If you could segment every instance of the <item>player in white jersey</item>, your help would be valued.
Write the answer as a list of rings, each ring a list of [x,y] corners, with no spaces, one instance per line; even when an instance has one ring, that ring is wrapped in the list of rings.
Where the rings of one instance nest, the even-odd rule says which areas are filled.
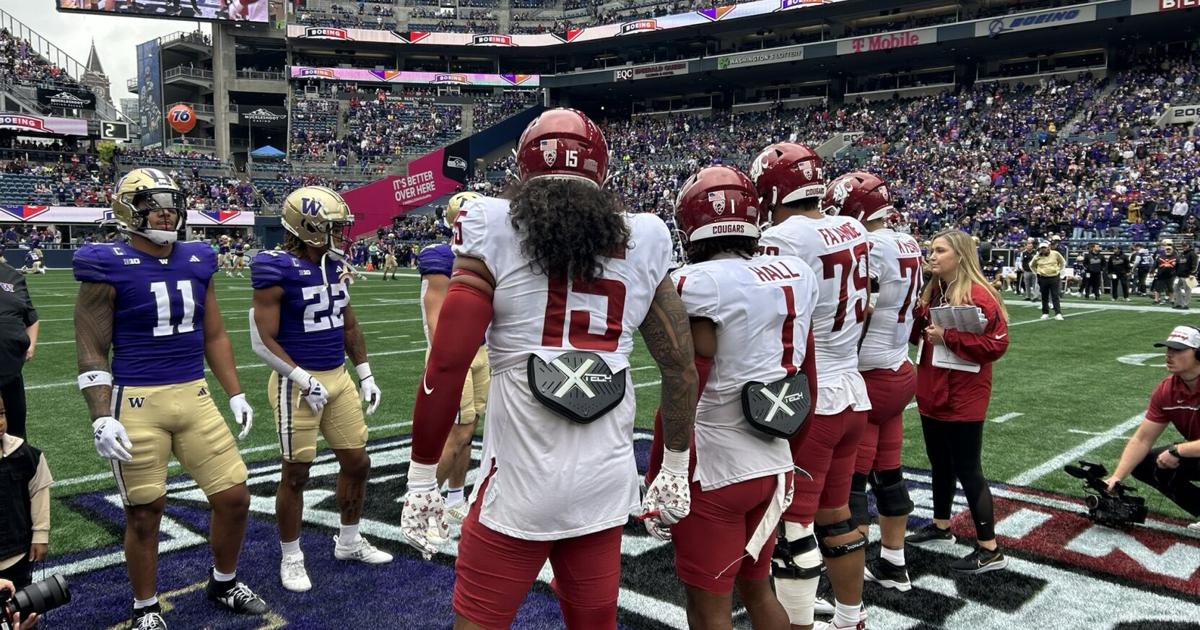
[[[545,111],[527,127],[518,144],[517,159],[521,182],[511,201],[484,198],[469,203],[460,211],[454,237],[455,268],[414,408],[413,447],[400,529],[410,544],[431,556],[447,531],[442,498],[435,485],[436,464],[458,408],[465,375],[486,329],[493,372],[489,396],[492,404],[484,433],[483,480],[474,490],[458,550],[454,599],[457,628],[507,628],[547,558],[555,571],[555,586],[567,629],[615,629],[622,529],[631,512],[641,512],[652,531],[661,531],[686,516],[690,507],[687,470],[698,385],[687,313],[668,275],[672,241],[664,223],[653,214],[623,214],[615,194],[604,189],[609,151],[597,125],[574,109]],[[663,469],[639,503],[632,435],[636,402],[628,368],[636,328],[662,371],[662,413],[666,447]]]
[[[732,628],[732,592],[735,586],[756,628],[784,628],[789,620],[771,587],[769,576],[777,526],[792,494],[793,445],[800,446],[810,419],[816,382],[810,323],[818,295],[816,276],[798,257],[755,256],[759,234],[758,194],[749,178],[734,168],[720,166],[703,169],[686,182],[676,201],[676,219],[688,264],[671,274],[690,317],[701,391],[695,429],[696,459],[690,475],[692,512],[671,530],[677,574],[686,587],[688,616],[693,628]],[[657,474],[657,462],[652,456],[648,481]],[[661,438],[661,426],[656,422],[654,454]]]
[[[914,509],[900,470],[900,452],[903,440],[902,416],[906,405],[913,399],[916,389],[916,374],[908,356],[909,339],[922,283],[922,258],[919,244],[909,235],[893,231],[887,224],[896,214],[885,182],[875,175],[862,172],[845,174],[830,184],[823,203],[826,213],[844,216],[860,221],[868,231],[872,304],[859,354],[859,365],[872,405],[858,450],[850,502],[852,514],[865,537],[869,524],[867,489],[868,481],[875,496],[882,535],[881,557],[867,563],[865,578],[902,591],[911,590],[904,560],[904,539],[908,514]]]
[[[766,148],[754,161],[751,172],[765,208],[771,209],[774,225],[763,233],[760,250],[769,255],[794,255],[806,261],[818,278],[820,297],[813,316],[818,386],[815,418],[803,446],[802,467],[809,475],[796,475],[795,498],[784,517],[784,532],[790,557],[781,557],[775,570],[777,590],[794,627],[805,628],[812,624],[821,556],[828,569],[836,600],[832,625],[818,627],[847,628],[864,627],[860,612],[866,540],[853,523],[848,503],[856,453],[870,407],[866,386],[858,370],[858,347],[868,304],[869,281],[867,268],[868,246],[864,226],[850,218],[822,214],[820,201],[826,195],[820,158],[805,146],[781,142]],[[819,557],[809,539],[815,529]]]

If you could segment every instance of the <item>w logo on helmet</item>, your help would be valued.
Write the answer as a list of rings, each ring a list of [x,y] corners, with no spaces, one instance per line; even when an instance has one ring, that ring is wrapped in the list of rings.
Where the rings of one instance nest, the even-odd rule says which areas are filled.
[[[315,217],[319,215],[323,209],[323,206],[320,200],[306,197],[301,199],[301,205],[300,210],[302,215]]]

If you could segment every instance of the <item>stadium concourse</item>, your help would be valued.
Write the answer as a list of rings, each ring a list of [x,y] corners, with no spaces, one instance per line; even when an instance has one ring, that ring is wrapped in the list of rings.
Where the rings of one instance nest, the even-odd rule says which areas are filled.
[[[1063,236],[1071,265],[1089,244],[1160,247],[1200,236],[1200,161],[1198,125],[1158,125],[1167,104],[1200,102],[1200,50],[1194,40],[1166,45],[1143,39],[1117,69],[1072,77],[1049,75],[1018,81],[967,81],[918,94],[867,102],[852,99],[645,116],[598,117],[611,149],[611,186],[631,211],[655,213],[674,228],[673,204],[683,181],[705,165],[726,164],[749,170],[751,160],[768,142],[788,139],[817,146],[839,133],[854,134],[854,141],[825,162],[827,177],[864,169],[885,179],[908,228],[921,241],[942,228],[958,226],[979,238],[988,275],[998,280],[1026,239]],[[1195,315],[1136,296],[1129,302],[1063,300],[1064,321],[1041,321],[1038,305],[1009,290],[1011,348],[996,365],[983,462],[996,502],[996,533],[1010,563],[1006,570],[971,577],[954,574],[946,561],[967,554],[973,530],[962,495],[956,496],[952,528],[962,542],[906,551],[913,591],[900,593],[867,583],[864,594],[870,628],[1003,630],[1047,627],[1109,630],[1200,628],[1200,530],[1187,528],[1195,518],[1147,488],[1150,516],[1145,525],[1117,531],[1088,521],[1078,481],[1061,472],[1064,465],[1085,458],[1113,467],[1144,412],[1149,393],[1165,374],[1163,356],[1152,346],[1178,323],[1196,323]],[[242,381],[258,422],[239,448],[250,469],[250,518],[239,574],[272,608],[261,618],[234,617],[204,601],[210,513],[200,488],[172,461],[160,548],[159,596],[174,628],[449,628],[457,539],[428,562],[403,542],[398,519],[410,460],[412,410],[425,356],[420,279],[410,267],[419,248],[448,240],[451,228],[436,214],[398,216],[352,246],[350,259],[364,272],[350,290],[384,402],[368,424],[372,469],[361,532],[397,559],[384,569],[335,561],[328,541],[338,528],[337,461],[322,442],[305,499],[303,543],[315,589],[305,595],[280,586],[274,492],[280,480],[279,444],[266,393],[269,370],[252,351],[246,317],[251,298],[249,279],[218,273],[215,287]],[[0,226],[9,262],[20,262],[21,250],[72,248],[115,237],[94,225],[49,225],[17,219],[14,207],[107,207],[119,175],[138,165],[160,168],[178,180],[193,210],[274,216],[287,192],[308,184],[346,191],[395,173],[414,157],[461,141],[546,102],[541,90],[508,89],[446,96],[445,87],[304,79],[287,84],[280,97],[287,107],[286,158],[252,165],[215,156],[210,147],[141,148],[123,144],[110,154],[83,140],[0,137],[0,206],[15,219]],[[44,617],[44,628],[115,628],[128,626],[130,600],[121,542],[124,515],[109,465],[95,455],[76,382],[73,312],[78,283],[59,267],[26,280],[42,322],[36,357],[25,368],[31,442],[45,452],[54,477],[50,558],[34,567],[35,580],[60,572],[70,579],[74,601]],[[317,27],[475,32],[504,24],[510,33],[542,33],[697,10],[704,3],[640,0],[463,0],[448,18],[433,0],[296,1],[295,23]],[[632,520],[623,531],[619,627],[633,630],[687,628],[684,591],[675,576],[672,549]],[[896,12],[847,29],[844,37],[942,25],[1068,3],[1036,0],[1025,2],[975,2],[962,11]],[[0,86],[79,88],[78,81],[9,31],[0,31]],[[916,508],[909,528],[924,527],[933,516],[930,468],[914,403],[906,412],[902,463]],[[645,470],[660,383],[658,371],[639,339],[630,365],[638,407],[635,440],[639,471]],[[561,628],[562,620],[546,566],[516,619],[515,628]],[[476,167],[467,187],[489,195],[501,195],[515,179],[515,161],[494,150]],[[218,227],[203,235],[220,249],[219,233],[240,236],[246,249],[263,245],[262,233]],[[398,282],[382,282],[378,261],[390,250],[402,264]],[[482,442],[476,436],[468,491],[476,481]],[[323,58],[296,50],[294,63],[320,67]],[[441,60],[416,59],[408,68],[441,71]],[[735,606],[735,628],[750,628],[745,610]],[[788,44],[822,40],[813,33],[790,36]],[[877,554],[878,529],[872,528],[870,556]]]

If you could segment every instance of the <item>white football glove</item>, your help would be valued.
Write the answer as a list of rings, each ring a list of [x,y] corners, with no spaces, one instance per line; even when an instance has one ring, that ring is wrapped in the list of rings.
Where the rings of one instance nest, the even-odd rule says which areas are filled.
[[[244,440],[250,433],[253,423],[253,411],[246,399],[243,392],[234,396],[229,399],[229,405],[235,420],[242,429],[237,437],[238,441]]]
[[[131,452],[132,444],[123,425],[112,416],[102,416],[94,421],[92,425],[94,430],[94,445],[99,455],[106,459],[113,459],[125,462],[132,462]]]
[[[641,505],[641,516],[649,533],[658,540],[670,540],[669,527],[686,517],[690,510],[690,491],[688,479],[689,457],[690,451],[675,452],[664,448],[664,457],[661,469],[647,490]]]
[[[404,500],[401,517],[401,531],[407,543],[417,549],[426,560],[431,559],[449,537],[449,526],[445,512],[445,502],[436,485],[436,465],[432,465],[410,462],[407,482],[408,488]]]
[[[323,384],[300,367],[296,367],[288,377],[294,383],[301,388],[301,398],[297,400],[297,408],[299,408],[301,401],[306,402],[315,415],[320,416],[328,400],[328,394]]]
[[[377,408],[381,400],[381,392],[375,382],[368,363],[365,362],[356,366],[356,370],[359,376],[359,382],[361,395],[363,402],[367,404],[366,412],[367,416],[373,414]]]

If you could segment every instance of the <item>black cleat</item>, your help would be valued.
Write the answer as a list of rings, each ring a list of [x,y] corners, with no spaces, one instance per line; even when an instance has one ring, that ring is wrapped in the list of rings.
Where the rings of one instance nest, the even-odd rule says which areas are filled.
[[[1007,559],[998,549],[989,551],[981,547],[976,547],[969,555],[951,563],[951,569],[957,572],[972,574],[976,574],[1003,569],[1007,567]]]
[[[211,575],[206,590],[208,599],[237,614],[263,615],[269,611],[268,605],[245,584],[235,580],[228,582],[217,582]]]
[[[131,630],[167,630],[167,625],[161,613],[161,608],[159,603],[145,608],[134,609],[132,621],[130,626]]]
[[[894,589],[903,592],[910,591],[912,587],[905,565],[898,566],[882,558],[877,558],[867,562],[864,573],[864,580],[877,583],[885,588]]]
[[[952,544],[956,542],[956,537],[947,529],[938,528],[935,524],[930,523],[906,537],[904,541],[908,544],[919,546],[936,543],[948,543]]]

